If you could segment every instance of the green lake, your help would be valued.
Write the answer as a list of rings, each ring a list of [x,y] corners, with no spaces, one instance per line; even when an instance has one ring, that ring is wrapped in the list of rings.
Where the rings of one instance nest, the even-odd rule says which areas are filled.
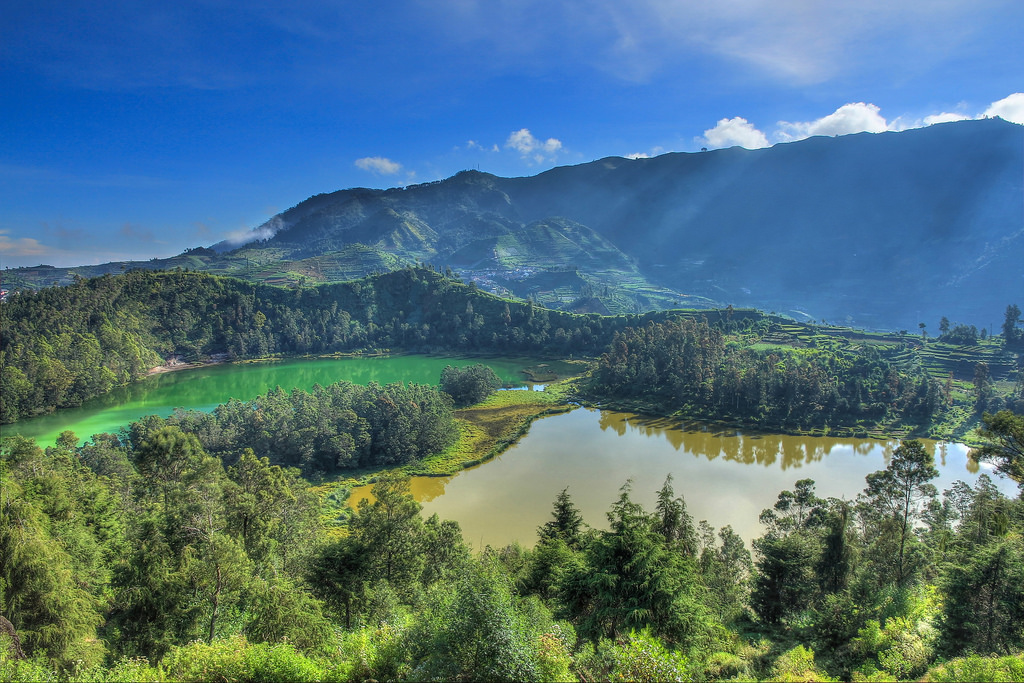
[[[507,384],[518,386],[526,385],[524,368],[544,362],[525,358],[470,358],[449,356],[395,355],[332,358],[290,359],[278,361],[213,365],[155,375],[73,408],[0,427],[0,435],[20,434],[35,439],[40,446],[51,446],[61,431],[70,429],[83,441],[93,434],[108,432],[113,433],[141,417],[153,414],[167,417],[177,407],[209,411],[230,399],[249,400],[276,387],[310,389],[316,384],[326,385],[343,380],[359,384],[401,382],[437,385],[445,365],[462,366],[478,363],[489,365]]]
[[[885,467],[896,441],[742,433],[611,411],[578,408],[570,412],[537,420],[521,441],[496,459],[449,477],[413,479],[413,492],[424,505],[424,512],[460,522],[466,539],[475,547],[504,545],[513,541],[532,546],[558,492],[566,486],[589,525],[605,526],[605,515],[625,481],[632,480],[632,498],[652,510],[656,491],[671,472],[676,492],[683,495],[691,515],[718,528],[729,524],[747,541],[760,535],[759,512],[773,504],[779,492],[805,477],[816,480],[818,495],[854,498],[863,488],[866,474]],[[276,362],[217,365],[157,375],[76,408],[2,427],[2,435],[23,434],[48,447],[65,428],[73,431],[83,440],[95,433],[112,432],[147,414],[169,415],[176,407],[208,410],[232,398],[247,400],[276,387],[305,389],[342,380],[363,384],[396,382],[437,383],[444,366],[485,362],[510,385],[529,386],[522,371],[541,362],[535,359],[432,356],[385,356],[317,359],[292,359]],[[966,447],[959,444],[932,444],[941,476],[936,485],[941,492],[959,478],[973,484],[980,472],[970,469]],[[1009,495],[1017,494],[1013,483],[994,477],[996,484]],[[352,503],[367,495],[369,486],[354,490]]]

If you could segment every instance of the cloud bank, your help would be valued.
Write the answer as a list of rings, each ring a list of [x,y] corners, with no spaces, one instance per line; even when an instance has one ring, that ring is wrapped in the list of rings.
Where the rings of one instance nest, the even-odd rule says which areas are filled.
[[[995,117],[1019,124],[1024,124],[1024,93],[1015,93],[993,103],[981,113],[973,117],[963,113],[943,112],[927,116],[920,120],[906,121],[898,117],[890,121],[885,118],[877,105],[863,102],[847,103],[828,115],[811,121],[795,122],[779,121],[771,133],[765,133],[743,117],[725,118],[719,120],[715,127],[705,130],[703,137],[696,138],[696,143],[713,148],[740,146],[749,149],[759,149],[776,143],[797,141],[813,136],[834,136],[868,132],[874,133],[903,130],[954,121]]]

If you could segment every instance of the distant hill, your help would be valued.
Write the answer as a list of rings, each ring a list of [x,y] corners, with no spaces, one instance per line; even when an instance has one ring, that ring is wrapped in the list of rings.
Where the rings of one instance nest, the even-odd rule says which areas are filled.
[[[443,181],[390,190],[352,189],[312,197],[255,229],[249,245],[214,244],[217,256],[191,254],[190,267],[272,281],[331,281],[420,261],[454,269],[483,287],[565,309],[618,313],[670,307],[750,306],[807,319],[917,332],[919,321],[936,331],[940,317],[997,331],[1008,303],[1024,304],[1024,127],[995,118],[948,123],[900,132],[813,138],[754,151],[737,148],[633,160],[613,157],[521,178],[504,178],[468,170]]]

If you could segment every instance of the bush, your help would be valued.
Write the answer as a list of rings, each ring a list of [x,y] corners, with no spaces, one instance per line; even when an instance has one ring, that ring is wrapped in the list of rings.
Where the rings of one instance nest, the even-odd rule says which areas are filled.
[[[406,639],[407,630],[401,619],[390,622],[378,622],[378,626],[366,626],[346,634],[343,641],[342,650],[345,659],[351,662],[351,670],[348,676],[349,680],[396,680],[405,677],[409,669]]]
[[[934,667],[928,671],[925,680],[939,682],[959,683],[974,682],[984,683],[998,681],[1024,681],[1024,655],[1001,657],[981,657],[977,655],[972,655],[965,658],[955,659]]]
[[[324,673],[319,666],[297,651],[289,643],[265,644],[249,644],[244,637],[238,636],[228,639],[216,641],[209,645],[199,642],[172,649],[164,659],[168,679],[176,681],[217,681],[237,683],[259,682],[282,683],[320,680]]]
[[[79,671],[68,679],[68,683],[162,683],[167,680],[165,673],[159,666],[153,667],[146,658],[129,658],[125,657],[109,668],[101,666],[92,667]]]
[[[688,660],[683,654],[665,647],[661,641],[646,629],[641,632],[631,632],[626,640],[615,642],[605,639],[600,640],[596,646],[587,642],[576,656],[575,667],[580,680],[634,681],[688,681],[694,677],[690,669]]]
[[[807,681],[833,681],[836,680],[828,677],[815,666],[813,650],[808,649],[800,644],[780,656],[776,661],[773,667],[771,680],[788,682]]]
[[[6,658],[3,652],[0,652],[0,681],[15,683],[34,683],[55,682],[59,680],[57,674],[39,659],[25,660],[15,660]],[[0,647],[5,647],[6,643],[0,642]]]

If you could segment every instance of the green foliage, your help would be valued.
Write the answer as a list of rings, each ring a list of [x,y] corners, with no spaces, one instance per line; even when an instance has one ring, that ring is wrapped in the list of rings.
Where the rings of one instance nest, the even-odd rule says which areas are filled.
[[[1024,415],[1015,414],[1008,410],[1002,410],[993,415],[986,412],[982,417],[982,427],[979,431],[979,435],[989,441],[983,447],[971,451],[970,457],[977,462],[993,462],[1000,473],[1013,479],[1024,486]]]
[[[646,628],[673,645],[685,647],[707,647],[719,636],[721,627],[700,599],[701,585],[693,559],[685,555],[676,544],[669,544],[659,532],[660,521],[630,499],[628,482],[621,489],[619,498],[608,513],[610,530],[596,532],[585,545],[580,561],[569,561],[559,575],[559,598],[565,613],[573,618],[581,635],[595,641]]]
[[[837,680],[829,677],[815,665],[815,653],[801,644],[779,655],[773,666],[771,680],[783,682],[816,681],[832,681]]]
[[[859,670],[862,675],[869,676],[877,670],[901,680],[919,677],[933,659],[936,633],[928,618],[923,619],[906,616],[888,619],[882,628],[877,620],[868,620],[863,628],[859,629],[857,637],[851,640],[851,648],[857,657],[864,661]]]
[[[114,551],[120,540],[119,513],[108,506],[113,501],[101,481],[59,449],[41,450],[31,442],[17,437],[0,442],[0,614],[8,618],[21,639],[23,648],[30,657],[37,655],[59,665],[78,658],[91,665],[103,657],[102,645],[95,641],[96,630],[102,620],[103,590],[109,575],[103,557],[105,551]]]
[[[979,333],[977,328],[973,325],[959,324],[952,328],[947,327],[945,331],[940,327],[942,333],[938,339],[941,342],[960,346],[973,345],[978,344]]]
[[[10,683],[55,683],[61,680],[58,674],[43,658],[36,658],[28,660],[15,660],[8,657],[5,646],[6,644],[4,636],[0,636],[0,680]]]
[[[872,528],[874,541],[873,563],[880,583],[894,583],[901,587],[912,579],[926,561],[921,543],[914,533],[915,524],[923,517],[925,507],[936,495],[936,489],[929,481],[938,476],[938,470],[934,467],[933,457],[919,440],[906,440],[895,450],[886,470],[874,472],[866,477],[865,504],[860,509]]]
[[[552,518],[538,529],[538,535],[541,541],[558,539],[571,549],[578,549],[581,542],[581,530],[583,526],[582,516],[572,501],[568,493],[568,488],[564,488],[557,496],[552,512]]]
[[[641,632],[631,632],[623,644],[616,643],[612,653],[613,667],[607,680],[614,681],[643,681],[647,682],[666,681],[686,681],[691,680],[688,660],[683,654],[667,648],[646,630]]]
[[[795,492],[786,490],[780,493],[773,508],[764,510],[759,518],[768,528],[766,535],[754,541],[753,546],[758,556],[750,601],[751,606],[761,621],[770,625],[779,624],[786,618],[810,607],[818,592],[818,582],[815,570],[819,565],[822,552],[821,538],[816,532],[822,521],[825,502],[814,494],[814,480],[804,479],[796,482]]]
[[[491,368],[482,364],[476,364],[460,368],[449,366],[445,367],[440,378],[440,389],[451,396],[455,405],[461,407],[475,404],[482,401],[501,386],[501,380]]]
[[[818,563],[821,549],[816,537],[808,531],[798,531],[785,536],[766,536],[754,541],[754,548],[758,554],[757,567],[751,599],[751,605],[758,617],[766,624],[778,624],[786,618],[810,607],[816,595],[817,581],[814,569]]]
[[[537,663],[538,675],[537,680],[541,681],[562,682],[575,682],[576,679],[571,670],[572,664],[571,648],[575,637],[566,633],[566,627],[559,624],[554,624],[551,630],[540,635],[537,644]]]
[[[684,318],[627,329],[616,335],[594,373],[587,391],[598,398],[641,399],[668,411],[683,409],[690,415],[738,418],[756,424],[790,429],[813,426],[853,425],[865,419],[874,422],[886,420],[926,425],[940,407],[938,385],[919,365],[893,362],[874,347],[797,349],[775,346],[760,348],[727,339],[718,327]]]
[[[341,652],[343,659],[349,663],[350,668],[345,679],[354,681],[375,680],[397,680],[406,676],[409,672],[408,624],[401,618],[379,622],[373,626],[367,625],[345,634],[342,639]]]
[[[418,622],[412,633],[413,657],[417,663],[410,676],[417,680],[460,680],[505,681],[538,680],[540,675],[537,646],[540,634],[534,634],[537,623],[516,604],[508,580],[497,571],[494,563],[474,566],[459,578],[455,584],[435,587],[429,595],[427,614]],[[550,670],[559,670],[549,659],[545,666]]]
[[[1001,652],[1005,654],[1024,648],[1024,548],[1019,531],[1009,535],[975,547],[958,562],[949,565],[942,579],[942,587],[946,596],[943,612],[939,622],[942,650],[953,655],[970,652],[985,653]]]
[[[543,351],[553,353],[596,353],[609,342],[612,333],[625,327],[631,319],[550,311],[500,299],[423,268],[409,268],[356,281],[292,290],[196,273],[135,271],[22,294],[4,303],[5,326],[0,333],[0,424],[75,404],[136,380],[169,357],[194,359],[218,355],[234,358],[265,357],[272,354],[320,354],[387,348],[427,351],[445,349],[468,351]]]
[[[159,666],[153,666],[146,658],[123,658],[108,667],[101,665],[85,668],[80,667],[67,677],[67,683],[162,683],[169,680],[165,670]]]
[[[250,644],[241,635],[228,639],[218,640],[209,644],[197,642],[173,649],[164,659],[163,664],[168,680],[204,682],[209,681],[228,681],[240,683],[276,682],[281,683],[322,680],[323,671],[314,661],[304,656],[288,643],[268,644]]]
[[[719,530],[720,546],[715,545],[712,536],[705,540],[699,559],[699,569],[703,583],[708,592],[706,602],[714,609],[722,623],[729,625],[744,617],[747,613],[751,587],[751,579],[753,572],[753,562],[742,538],[728,525]]]
[[[1017,324],[1021,322],[1021,308],[1015,304],[1009,304],[1006,309],[1002,328],[1005,347],[1013,347],[1018,345],[1022,336],[1022,332],[1017,329]]]
[[[128,434],[148,434],[166,424],[179,428],[198,438],[206,449],[226,461],[241,459],[249,450],[256,459],[265,459],[274,465],[299,468],[307,476],[357,467],[395,466],[414,462],[441,451],[453,443],[458,435],[450,396],[428,385],[394,383],[382,386],[372,381],[367,387],[344,381],[325,387],[316,385],[310,393],[297,389],[289,393],[279,387],[250,401],[231,400],[208,413],[200,411],[177,411],[165,421],[154,418],[131,424]],[[280,474],[254,474],[244,476],[274,477],[291,476]],[[243,468],[254,469],[256,465],[244,463]]]
[[[974,655],[945,662],[930,669],[927,674],[927,680],[937,683],[982,683],[1002,681],[1024,681],[1024,655],[1019,654],[1014,656],[994,657],[985,657]]]
[[[360,501],[357,514],[350,522],[350,537],[354,543],[360,544],[370,556],[366,559],[365,577],[371,580],[383,580],[399,589],[408,587],[418,579],[423,569],[424,558],[421,549],[423,521],[419,514],[420,506],[413,498],[409,490],[409,477],[389,475],[379,479],[372,489],[374,501],[370,503],[367,499]]]

